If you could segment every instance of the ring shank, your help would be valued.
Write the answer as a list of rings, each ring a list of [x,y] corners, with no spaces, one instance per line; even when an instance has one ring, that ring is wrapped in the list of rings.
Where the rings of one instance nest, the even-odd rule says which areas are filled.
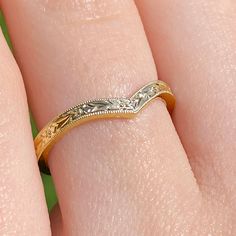
[[[157,98],[162,100],[166,105],[169,112],[171,113],[174,108],[175,104],[175,99],[173,94],[169,86],[162,81],[158,80],[157,81],[151,82],[141,88],[136,92],[129,98],[107,98],[87,101],[69,109],[63,113],[59,115],[46,125],[38,134],[34,140],[35,149],[37,158],[39,162],[40,170],[45,173],[50,174],[47,161],[48,161],[48,155],[50,150],[57,141],[67,132],[74,127],[95,119],[116,118],[132,118],[151,101]]]

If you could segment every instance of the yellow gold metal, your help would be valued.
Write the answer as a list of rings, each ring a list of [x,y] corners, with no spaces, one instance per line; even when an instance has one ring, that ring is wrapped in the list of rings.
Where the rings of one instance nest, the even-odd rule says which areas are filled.
[[[47,165],[48,155],[49,151],[56,142],[67,132],[74,127],[86,122],[97,119],[112,118],[132,118],[147,104],[154,99],[157,98],[161,99],[166,105],[169,112],[171,113],[174,107],[175,103],[175,99],[173,94],[169,86],[162,81],[158,80],[149,83],[141,88],[136,92],[129,98],[108,98],[92,100],[84,102],[69,109],[55,118],[44,127],[38,134],[34,140],[36,155],[39,161],[40,169],[46,173],[50,173]]]

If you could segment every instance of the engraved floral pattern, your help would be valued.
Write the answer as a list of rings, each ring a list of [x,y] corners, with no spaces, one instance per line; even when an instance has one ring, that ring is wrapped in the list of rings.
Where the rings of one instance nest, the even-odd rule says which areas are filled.
[[[132,99],[135,109],[138,109],[143,106],[143,104],[149,100],[156,95],[159,90],[156,85],[152,85],[145,87],[145,88],[137,93]]]
[[[101,114],[99,113],[118,112],[120,113],[125,112],[131,112],[133,113],[138,111],[146,102],[150,100],[154,97],[161,91],[170,91],[170,89],[164,84],[155,83],[151,83],[141,89],[137,92],[130,98],[115,98],[101,99],[87,102],[70,109],[53,120],[49,125],[49,126],[42,130],[36,138],[35,140],[36,148],[36,152],[37,156],[40,156],[47,146],[56,135],[61,132],[61,130],[77,120],[85,118],[87,116]]]

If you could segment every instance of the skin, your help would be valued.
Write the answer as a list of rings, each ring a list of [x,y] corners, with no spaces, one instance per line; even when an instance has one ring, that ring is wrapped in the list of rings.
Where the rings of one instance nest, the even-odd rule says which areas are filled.
[[[235,1],[191,0],[176,1],[164,0],[133,1],[129,0],[70,1],[60,0],[1,0],[0,5],[6,18],[14,48],[14,60],[1,34],[0,41],[0,110],[1,114],[0,131],[0,234],[5,235],[90,235],[211,235],[224,236],[236,234],[236,166],[234,141],[236,137],[236,52],[236,5]],[[72,106],[92,98],[129,96],[140,87],[158,78],[168,82],[176,95],[177,103],[172,119],[161,101],[157,100],[151,104],[132,120],[101,120],[88,123],[72,130],[51,150],[49,164],[60,204],[48,215],[33,145],[27,106],[26,89],[29,105],[40,129],[53,117]]]

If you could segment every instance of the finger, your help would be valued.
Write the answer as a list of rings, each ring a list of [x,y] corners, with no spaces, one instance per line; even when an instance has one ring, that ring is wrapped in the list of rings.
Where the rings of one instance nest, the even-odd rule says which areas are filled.
[[[7,45],[1,32],[0,33],[0,109],[1,118],[0,121],[0,159],[1,157],[0,171],[0,235],[50,235],[49,217],[48,216],[42,184],[35,156],[32,136],[31,132],[27,102],[21,76],[19,70]]]
[[[235,29],[236,15],[236,1],[182,1],[175,4],[168,0],[157,0],[143,1],[137,0],[136,2],[140,10],[158,68],[159,74],[175,88],[177,103],[174,116],[174,122],[178,131],[200,185],[204,191],[211,194],[220,193],[220,198],[227,199],[236,203],[236,190],[235,186],[236,170],[236,161],[235,157],[236,149],[235,143],[236,135],[236,101],[235,97],[236,91],[236,53],[236,33]]]
[[[189,227],[186,221],[192,221],[199,203],[197,186],[184,152],[165,106],[161,101],[157,101],[147,108],[139,116],[132,120],[107,120],[92,122],[71,131],[60,143],[55,146],[50,155],[49,162],[56,187],[63,221],[63,234],[68,235],[138,235],[144,232],[148,235],[153,235],[158,228],[162,233],[169,230],[162,226],[172,221],[176,230],[182,231]],[[78,103],[88,99],[106,97],[127,97],[146,83],[156,79],[156,71],[137,11],[132,1],[109,1],[94,2],[42,1],[31,2],[27,1],[3,1],[3,6],[14,42],[15,54],[22,68],[32,109],[40,128],[57,114]],[[23,35],[28,35],[27,44]],[[180,214],[176,221],[176,212]],[[166,210],[171,214],[165,215]],[[21,25],[16,24],[20,20]]]
[[[63,235],[62,232],[63,232],[62,227],[62,221],[60,209],[58,204],[56,204],[51,211],[50,214],[51,223],[52,235],[59,236]]]

